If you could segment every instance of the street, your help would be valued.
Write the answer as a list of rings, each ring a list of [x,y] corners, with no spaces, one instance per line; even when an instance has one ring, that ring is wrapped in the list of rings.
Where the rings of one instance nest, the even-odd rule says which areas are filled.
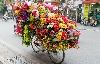
[[[79,24],[78,23],[78,28],[83,29],[88,29],[86,30],[80,30],[81,32],[81,34],[79,38],[79,47],[81,48],[77,49],[69,49],[65,51],[65,59],[63,63],[61,64],[99,64],[100,62],[100,50],[99,52],[100,48],[100,27],[84,26],[83,26]],[[49,57],[48,57],[46,52],[41,53],[43,52],[37,54],[32,50],[31,46],[27,47],[24,45],[22,45],[22,42],[21,37],[14,34],[14,27],[15,21],[9,20],[6,22],[5,22],[0,19],[0,39],[4,40],[5,41],[15,47],[19,49],[24,52],[25,52],[30,55],[31,55],[36,58],[44,62],[44,63],[51,64],[52,64],[49,59]]]

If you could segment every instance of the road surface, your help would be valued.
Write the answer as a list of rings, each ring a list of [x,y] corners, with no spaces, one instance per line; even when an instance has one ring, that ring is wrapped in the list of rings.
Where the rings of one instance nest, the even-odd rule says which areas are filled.
[[[99,64],[100,62],[100,29],[99,31],[100,27],[99,27],[83,26],[79,24],[78,23],[78,28],[84,29],[88,29],[86,30],[81,30],[80,29],[81,33],[79,40],[79,44],[80,48],[78,49],[70,49],[65,51],[66,54],[64,55],[66,56],[64,62],[61,64]],[[31,47],[32,46],[26,47],[24,44],[22,47],[22,41],[21,37],[14,34],[14,27],[13,29],[15,22],[16,21],[8,20],[8,22],[0,21],[0,39],[4,40],[5,41],[15,47],[21,50],[22,51],[26,52],[27,54],[31,55],[36,58],[37,58],[45,63],[50,64],[52,64],[49,59],[49,57],[48,57],[46,52],[42,53],[42,52],[38,54],[37,54],[34,52],[33,51]]]

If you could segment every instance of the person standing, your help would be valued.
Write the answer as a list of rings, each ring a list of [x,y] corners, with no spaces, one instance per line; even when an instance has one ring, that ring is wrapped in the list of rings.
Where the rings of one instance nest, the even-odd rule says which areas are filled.
[[[5,3],[4,5],[3,14],[4,15],[6,11],[7,13],[7,7]]]
[[[15,12],[14,5],[15,7],[15,3],[13,3],[12,6],[12,18],[14,22],[15,17],[14,12]]]
[[[8,16],[7,12],[6,12],[3,17],[3,20],[6,22],[8,20]]]

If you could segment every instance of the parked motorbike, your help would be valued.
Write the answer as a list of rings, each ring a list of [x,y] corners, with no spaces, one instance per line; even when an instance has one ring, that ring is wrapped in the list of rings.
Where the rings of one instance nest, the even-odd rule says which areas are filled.
[[[86,25],[87,27],[89,23],[88,20],[87,20],[84,18],[83,18],[80,23],[82,25]]]
[[[96,27],[98,23],[96,22],[98,22],[96,18],[89,18],[90,25],[94,27]]]

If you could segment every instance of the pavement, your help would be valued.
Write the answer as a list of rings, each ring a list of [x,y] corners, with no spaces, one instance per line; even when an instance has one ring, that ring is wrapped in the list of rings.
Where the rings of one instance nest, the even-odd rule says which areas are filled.
[[[0,21],[0,52],[1,50],[0,55],[0,61],[4,64],[23,64],[21,63],[26,64],[24,63],[31,64],[52,64],[48,58],[46,54],[47,53],[40,53],[38,54],[34,53],[31,47],[22,46],[21,42],[21,38],[20,37],[15,35],[13,31],[13,26],[15,23],[14,21],[10,20],[7,22]],[[79,44],[80,48],[78,50],[76,49],[69,49],[65,51],[65,59],[63,63],[61,64],[100,64],[100,50],[99,52],[100,48],[100,30],[99,32],[100,27],[98,26],[99,27],[85,26],[81,25],[78,23],[77,22],[78,28],[81,32],[81,34],[79,40]]]
[[[47,64],[34,57],[30,55],[29,55],[26,53],[15,47],[4,41],[0,39],[0,64]]]
[[[78,29],[81,30],[91,30],[96,31],[100,31],[100,26],[95,27],[91,26],[86,26],[82,25],[79,23],[77,23]]]
[[[9,38],[4,38],[4,40],[2,40],[3,37],[8,36],[9,37],[8,34],[10,34],[10,37],[12,37],[10,33],[6,31],[3,32],[3,30],[6,29],[3,27],[3,30],[1,29],[1,26],[0,29],[2,30],[0,31],[0,34],[2,33],[3,35],[2,35],[2,38],[0,38],[0,64],[46,64],[46,63],[36,58],[33,56],[22,50],[20,48],[18,48],[12,45],[12,44],[10,44],[9,43],[5,41],[5,39],[8,39],[9,40]],[[2,21],[0,22],[1,25],[1,23],[6,26],[9,25],[9,22],[8,23],[7,22],[4,22]],[[12,20],[7,20],[12,22]],[[15,40],[12,40],[13,41],[13,44]],[[3,23],[5,23],[5,24],[3,24]],[[15,23],[15,22],[14,23]],[[7,23],[7,24],[6,23]],[[13,28],[13,27],[12,27]],[[2,32],[1,32],[2,31]],[[3,32],[3,33],[2,32]],[[12,33],[12,32],[11,32]],[[16,37],[15,37],[16,38]],[[11,40],[10,41],[11,41]],[[17,41],[17,40],[16,41]]]

